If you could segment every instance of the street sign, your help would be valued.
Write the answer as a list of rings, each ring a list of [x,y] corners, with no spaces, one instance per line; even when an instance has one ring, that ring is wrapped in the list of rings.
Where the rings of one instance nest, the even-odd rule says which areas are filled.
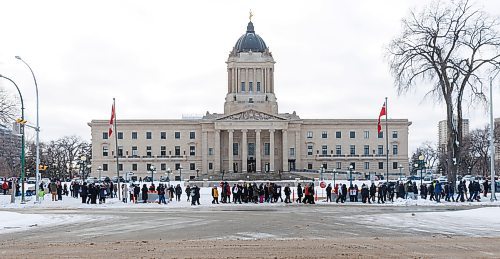
[[[320,181],[320,186],[321,188],[325,188],[326,186],[326,184],[323,180],[321,183]]]

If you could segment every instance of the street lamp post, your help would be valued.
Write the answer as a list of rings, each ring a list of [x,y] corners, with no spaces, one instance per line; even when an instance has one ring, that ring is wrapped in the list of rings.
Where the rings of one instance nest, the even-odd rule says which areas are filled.
[[[422,153],[421,156],[420,154],[418,158],[419,160],[420,171],[421,187],[423,183],[423,181],[422,175],[423,171],[424,167],[425,169],[424,158],[425,158]]]
[[[323,181],[323,172],[324,168],[322,164],[320,167],[320,181]]]
[[[399,180],[403,179],[402,178],[402,172],[403,166],[400,164],[398,168],[399,168],[400,173]]]
[[[26,62],[19,56],[15,56],[15,58],[23,62],[29,69],[32,75],[34,82],[36,90],[36,128],[35,126],[36,134],[36,184],[35,188],[36,196],[36,200],[37,204],[39,202],[39,198],[38,194],[40,173],[39,170],[40,163],[39,148],[39,134],[40,130],[39,123],[39,102],[38,87],[35,75],[33,71],[27,62]]]
[[[81,163],[80,168],[82,172],[82,178],[85,183],[86,178],[86,174],[85,171],[86,167],[86,163],[87,157],[84,155],[83,154],[80,158]]]
[[[168,173],[167,178],[167,182],[170,182],[170,177],[171,169],[169,168],[167,168],[167,175]]]
[[[21,193],[22,191],[21,203],[24,204],[25,202],[25,188],[24,183],[25,179],[25,141],[24,126],[26,122],[24,119],[24,104],[21,92],[19,88],[15,82],[9,78],[2,75],[0,75],[0,78],[4,78],[12,83],[16,88],[20,96],[21,106],[21,119],[19,120],[18,121],[20,125],[20,132],[22,137],[21,144]],[[38,165],[37,167],[37,172],[38,170]]]
[[[199,177],[198,174],[200,169],[198,168],[196,168],[196,177],[198,178]]]
[[[100,183],[102,178],[101,177],[102,168],[100,165],[97,170],[99,174],[99,178],[98,180]]]
[[[155,182],[154,181],[154,174],[155,168],[152,164],[150,167],[151,173],[151,183]]]
[[[178,170],[179,168],[179,172],[180,176],[179,174],[180,180],[181,182],[182,180],[182,166],[179,166]]]
[[[349,175],[350,180],[350,186],[352,186],[352,173],[353,167],[352,163],[349,167],[349,168],[350,177]]]
[[[334,168],[332,175],[333,173],[333,186],[336,186],[336,182],[335,184],[336,180],[335,177],[336,179],[336,173],[337,173],[335,169]]]

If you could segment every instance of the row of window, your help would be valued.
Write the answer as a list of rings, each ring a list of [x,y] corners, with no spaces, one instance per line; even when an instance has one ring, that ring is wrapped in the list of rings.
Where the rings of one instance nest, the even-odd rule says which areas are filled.
[[[370,162],[364,162],[363,164],[363,168],[356,168],[356,164],[355,162],[351,162],[350,161],[349,166],[343,167],[342,162],[336,162],[335,164],[336,168],[334,169],[339,170],[345,170],[349,168],[351,165],[353,170],[370,170]],[[384,162],[378,162],[378,169],[380,170],[384,169]],[[308,163],[307,168],[309,170],[313,170],[318,168],[313,168],[313,164],[312,163]],[[396,162],[392,162],[392,169],[398,169],[398,163]],[[328,170],[328,164],[323,162],[322,167],[324,170]]]
[[[363,133],[364,140],[365,139],[369,139],[370,137],[370,131],[366,130]],[[349,138],[353,139],[356,138],[356,131],[349,131]],[[335,138],[339,139],[342,138],[342,132],[340,131],[336,131],[335,134]],[[326,131],[322,131],[321,136],[321,138],[326,139],[328,138],[328,132]],[[306,136],[306,138],[313,138],[313,131],[307,131]],[[397,139],[398,137],[398,131],[392,131],[392,137],[393,139]],[[378,133],[378,138],[383,138],[383,131],[382,131]]]
[[[249,82],[248,87],[248,92],[252,92],[254,91],[253,88],[254,90],[253,82]],[[261,82],[257,82],[256,87],[256,92],[261,92]],[[245,82],[241,82],[241,92],[245,92],[246,91],[246,87]]]
[[[335,154],[333,150],[330,150],[330,153],[335,155],[342,155],[342,145],[336,145],[335,150]],[[376,155],[384,155],[384,145],[378,145],[377,147],[377,151]],[[370,155],[370,146],[368,145],[364,145],[363,150],[363,155],[367,156]],[[349,148],[349,155],[356,155],[356,145],[350,145]],[[321,155],[328,155],[328,146],[326,145],[322,145],[321,148]],[[313,155],[313,145],[308,143],[307,148],[307,155]],[[398,145],[394,144],[393,146],[392,144],[392,154],[394,155],[398,155]],[[320,150],[317,150],[317,154],[320,154]],[[375,150],[373,150],[373,155],[375,155]],[[290,156],[292,152],[292,150],[291,149],[290,152]],[[294,154],[294,149],[293,152]]]
[[[127,171],[138,171],[138,164],[136,163],[132,163],[128,169],[127,167]],[[162,171],[166,171],[170,168],[167,168],[167,164],[165,163],[161,163],[160,166],[159,170]],[[151,165],[153,164],[146,164],[146,167],[139,170],[143,171],[151,171]],[[194,163],[190,163],[189,166],[189,170],[193,171],[196,170],[196,164]],[[109,164],[106,163],[102,164],[102,169],[103,171],[107,171],[109,170],[108,165]],[[182,167],[180,163],[175,163],[175,167],[174,170],[178,170]],[[118,164],[118,168],[120,172],[124,170],[123,164]],[[213,170],[213,163],[209,163],[209,170]],[[181,168],[184,169],[186,168]]]
[[[128,150],[127,150],[124,155],[123,151],[123,147],[119,145],[118,150],[118,156],[122,157],[123,156],[139,156],[138,150],[138,146],[132,146],[131,152],[130,155]],[[102,149],[102,153],[103,157],[107,157],[109,154],[109,147],[107,146],[103,146]],[[194,146],[189,146],[189,155],[191,156],[195,156],[196,154],[196,147]],[[161,146],[160,149],[160,156],[167,156],[167,151],[166,146]],[[177,156],[181,156],[181,147],[179,146],[175,146],[174,149],[174,155]],[[151,157],[152,155],[152,147],[150,146],[146,146],[146,156]],[[209,155],[213,155],[213,149],[209,147]],[[172,155],[172,151],[169,151],[168,155]],[[184,151],[182,155],[186,155],[186,151]]]
[[[153,139],[153,133],[149,131],[147,132],[145,132],[145,138],[148,139]],[[174,133],[174,139],[181,139],[181,132],[177,131],[175,132]],[[190,131],[192,132],[189,132],[189,139],[195,139],[196,137],[196,135],[194,131]],[[131,132],[131,139],[138,139],[138,132]],[[160,139],[167,139],[167,132],[160,132]],[[117,138],[119,139],[123,139],[125,137],[124,136],[123,132],[118,132],[117,134]],[[109,138],[108,133],[109,132],[104,132],[102,133],[103,139],[107,139]]]

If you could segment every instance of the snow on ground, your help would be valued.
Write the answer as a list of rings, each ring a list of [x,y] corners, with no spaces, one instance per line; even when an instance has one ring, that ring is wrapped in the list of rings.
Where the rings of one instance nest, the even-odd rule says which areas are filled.
[[[388,229],[395,227],[401,227],[412,232],[429,233],[438,233],[452,235],[478,236],[500,236],[500,207],[485,207],[468,210],[464,210],[440,212],[421,212],[389,214],[367,215],[363,215],[351,217],[357,223],[365,224],[367,228]]]
[[[28,214],[5,211],[0,211],[0,234],[20,231],[24,231],[40,227],[55,225],[67,224],[75,222],[80,222],[84,219],[86,223],[93,220],[97,220],[97,218],[92,218],[88,216],[74,215],[52,214]]]

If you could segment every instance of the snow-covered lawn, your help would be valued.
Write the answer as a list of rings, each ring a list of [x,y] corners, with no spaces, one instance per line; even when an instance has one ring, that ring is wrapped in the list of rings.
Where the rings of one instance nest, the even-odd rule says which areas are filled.
[[[80,222],[84,220],[88,222],[94,219],[88,216],[76,215],[50,214],[27,214],[14,212],[4,211],[0,211],[0,234],[28,230],[39,227],[46,226],[72,223],[75,222]]]

